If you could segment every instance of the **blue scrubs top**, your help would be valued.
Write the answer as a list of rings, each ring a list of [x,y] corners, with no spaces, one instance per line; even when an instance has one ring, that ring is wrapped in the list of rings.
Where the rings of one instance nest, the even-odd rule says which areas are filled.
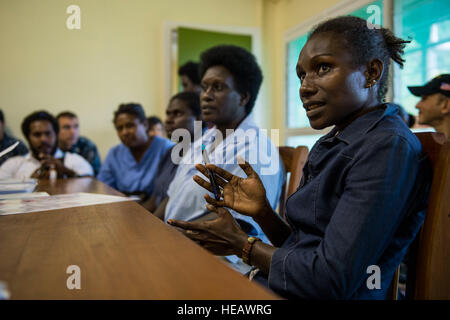
[[[137,163],[128,147],[122,144],[117,145],[110,150],[101,168],[97,178],[106,184],[122,192],[130,194],[133,193],[142,193],[149,194],[152,192],[154,185],[153,181],[156,174],[160,160],[174,144],[174,143],[167,139],[155,136],[150,146],[139,163]]]

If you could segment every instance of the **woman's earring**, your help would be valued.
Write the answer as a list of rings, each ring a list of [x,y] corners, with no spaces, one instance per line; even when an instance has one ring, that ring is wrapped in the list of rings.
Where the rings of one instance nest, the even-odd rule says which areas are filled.
[[[372,81],[371,79],[371,82],[366,85],[368,88],[373,87],[371,86],[375,85],[376,81],[374,78]]]

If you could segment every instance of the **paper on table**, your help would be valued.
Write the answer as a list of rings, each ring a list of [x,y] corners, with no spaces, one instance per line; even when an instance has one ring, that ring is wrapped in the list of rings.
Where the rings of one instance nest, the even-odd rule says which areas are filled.
[[[37,179],[29,178],[24,178],[22,179],[0,179],[0,186],[6,184],[37,184]]]
[[[20,193],[26,193],[31,192],[35,189],[36,185],[34,184],[30,184],[25,183],[21,184],[0,184],[0,194]]]
[[[4,180],[0,180],[0,195],[2,194],[19,193],[25,193],[32,192],[35,188],[37,184],[37,180],[35,179],[2,179]]]
[[[40,197],[28,199],[18,199],[0,200],[0,215],[4,215],[35,212],[40,211],[54,210],[75,207],[86,206],[109,203],[125,201],[131,201],[128,197],[123,197],[99,194],[85,193],[76,193],[72,194],[57,195],[46,197]]]
[[[0,194],[0,200],[17,199],[27,199],[32,198],[49,196],[50,195],[46,192],[32,192],[30,193],[16,193],[4,194]]]

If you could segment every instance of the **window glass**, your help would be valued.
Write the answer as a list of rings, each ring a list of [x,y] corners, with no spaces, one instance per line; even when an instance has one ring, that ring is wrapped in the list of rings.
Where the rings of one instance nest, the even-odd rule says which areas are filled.
[[[310,135],[292,136],[287,138],[287,146],[295,147],[300,146],[307,146],[310,151],[312,147],[316,142],[322,135],[320,134],[318,135]]]
[[[423,85],[437,75],[444,73],[450,73],[450,0],[394,0],[394,30],[396,35],[403,38],[412,40],[412,42],[406,46],[404,58],[406,62],[403,70],[395,66],[394,91],[394,101],[400,104],[409,112],[413,114],[417,114],[415,106],[419,99],[411,94],[406,86]]]
[[[300,81],[296,73],[296,67],[299,54],[305,44],[307,39],[307,34],[289,42],[287,46],[287,108],[288,112],[287,119],[287,125],[289,128],[300,127],[309,127],[309,122],[304,111],[302,110],[302,106],[299,95]]]

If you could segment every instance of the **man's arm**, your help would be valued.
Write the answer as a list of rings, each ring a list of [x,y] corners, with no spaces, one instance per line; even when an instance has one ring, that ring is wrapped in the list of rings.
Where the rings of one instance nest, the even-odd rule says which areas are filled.
[[[146,201],[141,204],[144,208],[152,213],[157,209],[155,204],[156,200],[154,196],[152,194]]]
[[[77,154],[72,153],[67,155],[66,156],[66,157],[63,164],[65,168],[64,173],[65,174],[69,177],[82,176],[93,176],[94,174],[92,167],[88,161],[81,156]]]
[[[166,197],[160,204],[156,210],[153,213],[155,216],[162,220],[164,220],[165,212],[166,207],[169,200],[169,197]]]

